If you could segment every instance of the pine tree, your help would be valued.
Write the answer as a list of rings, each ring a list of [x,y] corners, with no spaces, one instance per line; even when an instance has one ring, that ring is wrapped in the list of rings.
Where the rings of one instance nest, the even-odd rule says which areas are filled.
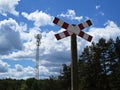
[[[112,69],[112,68],[116,62],[116,56],[114,46],[114,42],[111,38],[109,41],[104,40],[106,39],[101,38],[98,43],[92,43],[92,45],[88,47],[88,46],[85,48],[80,57],[79,63],[80,63],[79,65],[80,69],[83,69],[78,71],[80,71],[80,84],[81,90],[92,90],[90,89],[95,90],[111,90],[111,84],[110,86],[109,76],[111,75]]]

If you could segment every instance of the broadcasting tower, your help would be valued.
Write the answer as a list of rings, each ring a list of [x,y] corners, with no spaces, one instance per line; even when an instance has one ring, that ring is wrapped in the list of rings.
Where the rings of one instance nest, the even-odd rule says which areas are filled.
[[[35,73],[35,77],[38,81],[39,79],[39,47],[41,42],[40,41],[42,37],[42,35],[40,34],[38,34],[35,36],[36,40],[36,47],[37,45],[36,52],[36,60]]]

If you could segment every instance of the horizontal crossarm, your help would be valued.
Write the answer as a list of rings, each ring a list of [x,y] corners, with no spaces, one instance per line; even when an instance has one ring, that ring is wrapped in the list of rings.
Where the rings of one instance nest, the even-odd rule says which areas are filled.
[[[69,24],[63,21],[56,17],[55,17],[53,21],[53,23],[58,25],[63,28],[66,29],[68,28]]]
[[[88,20],[80,24],[78,24],[80,30],[82,30],[87,27],[91,26],[92,24],[91,20]]]
[[[64,31],[62,32],[61,32],[57,34],[55,34],[56,39],[59,40],[67,37],[72,35],[74,33],[72,33],[68,31]]]
[[[90,35],[82,31],[79,31],[81,32],[77,35],[90,42],[91,42],[91,41],[93,37]]]
[[[59,40],[67,37],[72,35],[73,33],[66,30],[67,31],[65,31],[55,34],[56,39]],[[81,32],[77,35],[84,39],[90,42],[91,42],[91,41],[93,37],[92,36],[88,34],[83,32],[84,31],[79,31]]]
[[[54,24],[58,25],[63,28],[68,30],[71,29],[71,31],[74,27],[71,25],[63,21],[56,17],[55,17],[53,21]],[[84,22],[77,25],[76,26],[80,27],[76,29],[80,30],[78,31],[82,30],[87,27],[91,26],[92,24],[91,20],[88,20]]]

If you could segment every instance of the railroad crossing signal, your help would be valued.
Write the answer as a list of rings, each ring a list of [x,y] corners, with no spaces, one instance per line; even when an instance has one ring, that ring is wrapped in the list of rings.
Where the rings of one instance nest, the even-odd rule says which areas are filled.
[[[71,25],[63,21],[56,17],[55,17],[53,21],[53,23],[58,25],[63,28],[66,29],[66,30],[60,33],[56,34],[55,35],[56,39],[59,40],[68,36],[71,36],[71,90],[78,90],[78,68],[77,64],[78,66],[77,59],[78,61],[77,56],[77,46],[76,35],[77,35],[90,42],[91,42],[92,38],[92,36],[88,34],[87,34],[81,30],[83,30],[83,29],[92,25],[92,22],[89,20],[86,21],[80,24],[76,25]]]
[[[58,25],[63,28],[66,29],[66,30],[60,33],[56,34],[55,35],[56,39],[59,40],[68,36],[71,36],[73,33],[77,35],[90,42],[91,42],[92,38],[92,36],[82,31],[83,29],[92,25],[92,22],[89,20],[86,21],[80,24],[76,25],[71,25],[63,21],[56,17],[55,17],[53,21],[54,24]]]

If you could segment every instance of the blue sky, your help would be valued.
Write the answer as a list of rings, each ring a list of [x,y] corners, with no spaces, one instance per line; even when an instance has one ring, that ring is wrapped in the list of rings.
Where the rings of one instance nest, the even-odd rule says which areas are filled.
[[[35,59],[36,43],[36,39],[33,37],[37,34],[41,32],[42,36],[40,48],[40,67],[39,65],[40,73],[40,79],[47,78],[52,75],[56,75],[55,76],[59,75],[60,69],[62,69],[62,64],[70,64],[71,59],[70,58],[70,37],[65,38],[58,41],[56,39],[54,36],[56,33],[64,31],[64,29],[52,23],[52,22],[55,16],[61,19],[70,24],[78,24],[83,22],[88,19],[92,19],[91,20],[93,24],[92,26],[85,29],[83,30],[87,33],[93,36],[93,38],[92,42],[96,42],[102,37],[108,40],[109,38],[113,38],[115,40],[118,35],[119,38],[120,34],[120,12],[119,14],[120,7],[119,5],[120,1],[118,0],[112,1],[114,0],[69,0],[71,1],[65,0],[0,0],[0,78],[8,78],[23,79],[30,78],[35,76],[35,69],[34,71],[35,65]],[[86,41],[78,36],[77,40],[78,48],[78,57],[86,45],[90,45],[91,43]]]

